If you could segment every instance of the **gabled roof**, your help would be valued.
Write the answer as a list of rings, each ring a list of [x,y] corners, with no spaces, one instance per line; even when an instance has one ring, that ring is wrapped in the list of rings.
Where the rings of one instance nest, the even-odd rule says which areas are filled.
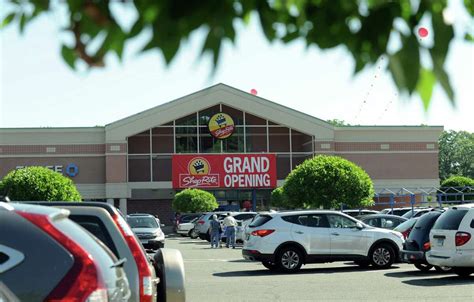
[[[304,113],[237,89],[224,84],[218,84],[180,98],[133,115],[106,125],[106,142],[123,141],[128,137],[154,127],[188,115],[194,112],[208,108],[217,104],[223,104],[249,113],[308,134],[316,135],[321,139],[332,139],[334,136],[334,126],[322,120]]]

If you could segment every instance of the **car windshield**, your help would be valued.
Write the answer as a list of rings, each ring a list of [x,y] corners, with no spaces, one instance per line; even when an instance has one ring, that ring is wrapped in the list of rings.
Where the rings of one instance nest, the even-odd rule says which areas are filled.
[[[413,218],[409,220],[404,222],[396,227],[394,230],[395,231],[397,231],[402,232],[407,230],[413,227],[417,220],[416,218]]]
[[[155,219],[151,217],[129,217],[128,216],[127,221],[132,228],[157,228],[159,227]]]

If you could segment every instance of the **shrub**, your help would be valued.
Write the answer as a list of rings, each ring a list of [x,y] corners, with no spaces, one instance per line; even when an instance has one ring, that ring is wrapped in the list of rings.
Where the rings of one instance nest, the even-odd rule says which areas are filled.
[[[474,179],[468,177],[460,176],[452,176],[445,180],[441,183],[441,187],[457,187],[474,186]]]
[[[9,189],[8,196],[13,201],[81,201],[81,196],[71,179],[66,177],[61,174],[44,167],[26,167],[21,169],[15,170],[10,172],[4,177],[0,183],[0,191],[3,193],[8,187]]]
[[[271,192],[271,206],[273,207],[286,209],[290,209],[292,208],[290,204],[289,205],[288,200],[284,192],[284,191],[283,187],[278,187]]]
[[[175,195],[172,205],[174,210],[177,212],[204,212],[211,211],[215,209],[219,206],[217,202],[215,197],[210,193],[206,191],[198,189],[185,189]]]
[[[307,160],[293,170],[286,179],[283,188],[284,193],[288,200],[288,204],[295,208],[317,208],[321,206],[325,208],[338,208],[343,204],[349,207],[356,208],[365,207],[373,205],[374,190],[372,181],[366,172],[361,168],[355,164],[343,158],[335,156],[325,156],[321,155]]]

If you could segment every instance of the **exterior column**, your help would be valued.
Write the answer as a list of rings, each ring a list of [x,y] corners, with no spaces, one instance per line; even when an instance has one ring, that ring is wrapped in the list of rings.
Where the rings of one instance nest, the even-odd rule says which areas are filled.
[[[119,206],[121,211],[124,215],[127,215],[127,199],[125,198],[120,198],[119,202]]]
[[[113,206],[114,206],[114,199],[110,198],[109,197],[106,201],[107,203]]]

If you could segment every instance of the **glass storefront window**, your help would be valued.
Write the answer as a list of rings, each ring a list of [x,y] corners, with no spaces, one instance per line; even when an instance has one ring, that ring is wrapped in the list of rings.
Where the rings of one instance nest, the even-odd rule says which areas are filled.
[[[196,113],[193,113],[189,115],[176,120],[175,123],[176,126],[196,126],[197,122],[197,118]]]
[[[244,152],[244,144],[243,127],[236,127],[234,131],[234,132],[231,136],[226,139],[222,141],[223,147],[223,152],[226,153],[231,153]]]
[[[158,127],[152,129],[152,153],[173,153],[174,151],[173,136],[173,128],[171,127]]]
[[[277,166],[277,179],[285,179],[291,170],[290,163],[290,155],[288,154],[277,154],[276,162]]]
[[[150,137],[149,130],[147,130],[143,132],[130,137],[128,137],[128,153],[131,154],[146,154],[150,153]]]
[[[292,151],[293,152],[313,152],[312,145],[312,136],[302,133],[293,129],[291,131]]]
[[[243,119],[243,112],[237,109],[224,105],[222,105],[222,112],[223,112],[231,116],[234,121],[234,124],[237,125],[242,125],[244,124]]]
[[[208,127],[200,127],[200,152],[203,153],[221,153],[221,141],[213,137],[210,133]]]
[[[267,152],[267,138],[266,127],[246,127],[246,146],[247,152],[254,153]]]
[[[302,163],[307,159],[309,159],[313,157],[313,154],[311,153],[301,154],[297,154],[293,153],[292,156],[292,169],[297,168],[295,167]]]
[[[153,181],[171,181],[172,179],[172,160],[170,155],[155,155],[153,156],[152,157],[152,162],[153,166],[152,170],[153,174]]]
[[[151,180],[150,169],[150,155],[130,155],[128,158],[128,164],[129,182],[142,182]]]
[[[246,125],[266,125],[266,120],[248,113],[245,113]]]
[[[289,132],[289,128],[283,127],[270,127],[269,130],[269,151],[272,152],[290,152]]]
[[[197,127],[177,127],[175,128],[176,134],[176,153],[197,153]]]
[[[220,105],[215,105],[215,106],[199,111],[199,125],[203,126],[207,126],[210,119],[213,115],[219,112],[220,112]]]

